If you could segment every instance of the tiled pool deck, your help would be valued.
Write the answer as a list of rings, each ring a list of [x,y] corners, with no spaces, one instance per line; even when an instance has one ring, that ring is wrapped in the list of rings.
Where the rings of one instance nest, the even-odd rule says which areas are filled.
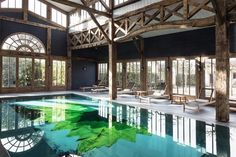
[[[118,99],[113,102],[116,102],[129,105],[131,106],[135,106],[148,109],[156,110],[158,111],[176,115],[188,117],[194,119],[208,122],[213,123],[215,123],[228,126],[232,126],[236,127],[236,112],[231,112],[230,115],[230,122],[228,123],[220,123],[215,121],[215,108],[210,106],[205,106],[201,108],[200,112],[189,110],[183,111],[183,106],[178,104],[171,104],[169,100],[162,99],[158,99],[154,100],[150,103],[148,103],[144,102],[140,103],[138,98],[137,97],[136,99],[134,95],[118,95]],[[24,93],[20,93],[14,94],[16,93],[8,94],[0,94],[0,98],[20,97],[23,96],[35,96],[45,95],[66,94],[71,94],[71,93],[83,95],[95,98],[108,100],[108,94],[106,93],[93,93],[89,92],[69,91],[61,91],[57,92],[44,92]]]

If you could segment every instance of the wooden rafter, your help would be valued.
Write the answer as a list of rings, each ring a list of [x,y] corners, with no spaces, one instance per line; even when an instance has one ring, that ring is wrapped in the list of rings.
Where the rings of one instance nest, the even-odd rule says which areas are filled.
[[[66,0],[50,0],[52,1],[63,4],[69,6],[85,10],[89,13],[93,13],[103,16],[110,18],[111,16],[109,13],[101,11],[99,11],[95,9],[89,7],[85,5],[81,4]]]
[[[214,19],[215,10],[212,6],[208,5],[210,2],[210,0],[204,0],[199,2],[190,0],[163,0],[165,1],[158,2],[137,10],[129,12],[114,19],[115,35],[114,41],[124,41],[139,35],[146,32],[167,29],[179,29],[195,27],[200,27],[213,26],[215,23],[215,17]],[[101,34],[97,34],[91,33],[98,29],[94,28],[90,31],[92,40],[83,42],[75,42],[72,46],[73,48],[77,47],[84,47],[83,44],[86,44],[86,47],[89,46],[89,43],[104,44],[104,40],[100,37]],[[195,15],[202,11],[210,13],[209,16],[198,18]],[[79,32],[72,34],[72,37],[81,34],[86,34],[90,32],[87,30]],[[102,26],[103,28],[107,28],[108,23]],[[98,41],[97,38],[102,39],[102,40]],[[90,46],[95,46],[92,44]]]
[[[106,39],[108,43],[111,43],[111,39],[109,38],[107,34],[104,30],[103,28],[99,23],[93,13],[89,12],[88,13],[93,21],[97,26],[99,28],[103,35]],[[86,7],[86,4],[84,0],[81,0],[81,1]]]

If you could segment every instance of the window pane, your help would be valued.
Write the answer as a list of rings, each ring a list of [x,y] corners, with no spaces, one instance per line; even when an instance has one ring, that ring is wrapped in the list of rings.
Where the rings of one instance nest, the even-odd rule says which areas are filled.
[[[15,0],[16,2],[16,8],[22,8],[22,0]]]
[[[232,99],[236,99],[236,58],[231,58],[230,61],[230,98]]]
[[[139,89],[140,87],[140,62],[127,62],[127,78],[126,87],[127,85],[127,88],[130,83],[134,83],[136,88]]]
[[[52,81],[53,86],[65,86],[66,82],[66,62],[64,61],[60,61],[54,60],[53,63],[53,83]]]
[[[45,59],[35,59],[34,62],[34,85],[37,87],[44,87],[45,85]]]
[[[31,86],[32,76],[32,59],[30,58],[19,58],[19,86],[22,87],[27,87]]]
[[[122,88],[123,82],[122,77],[123,79],[122,74],[122,63],[117,63],[117,87]]]
[[[28,4],[29,6],[28,7],[30,11],[34,12],[34,8],[35,4],[34,6],[35,2],[34,4],[35,1],[33,0],[29,0]]]
[[[148,61],[147,66],[148,64],[148,76],[147,80],[148,84],[147,84],[149,89],[152,90],[163,90],[164,87],[165,89],[165,61]]]
[[[3,57],[2,60],[2,87],[16,87],[16,58],[14,57]]]
[[[16,8],[15,5],[15,0],[9,0],[9,8]]]
[[[2,49],[7,50],[11,50],[25,52],[43,53],[45,53],[45,50],[43,45],[41,41],[35,37],[29,34],[23,33],[19,33],[11,36],[6,40],[3,43]]]
[[[173,60],[172,63],[172,75],[173,93],[176,94],[182,94],[195,96],[196,94],[196,61],[193,59],[184,59],[178,58],[180,59]]]
[[[107,86],[108,84],[108,64],[106,63],[99,63],[98,66],[98,84],[100,85]]]

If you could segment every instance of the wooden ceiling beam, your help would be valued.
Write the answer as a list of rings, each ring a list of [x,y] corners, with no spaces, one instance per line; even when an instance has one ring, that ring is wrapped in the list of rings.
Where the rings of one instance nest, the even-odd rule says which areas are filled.
[[[137,30],[136,30],[129,32],[130,33],[126,35],[121,37],[116,37],[115,40],[116,41],[118,42],[126,40],[139,35],[143,33],[152,31],[157,30],[174,29],[183,29],[197,27],[203,27],[214,26],[215,24],[215,16],[213,16],[211,17],[199,19],[186,20],[174,21],[167,22],[160,24],[154,24],[145,26]]]
[[[89,7],[82,4],[76,3],[71,1],[65,0],[50,0],[61,4],[62,4],[73,7],[78,8],[84,10],[85,10],[89,13],[93,13],[96,14],[110,18],[111,18],[111,14],[107,13],[108,12],[99,11],[95,9]]]

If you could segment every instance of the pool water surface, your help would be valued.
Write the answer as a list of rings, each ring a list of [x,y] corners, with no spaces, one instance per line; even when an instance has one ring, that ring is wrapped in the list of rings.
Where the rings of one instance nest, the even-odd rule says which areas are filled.
[[[0,138],[3,148],[7,150],[12,157],[62,157],[71,156],[75,157],[79,156],[88,157],[212,157],[216,156],[227,157],[235,157],[236,153],[235,149],[236,143],[236,128],[217,125],[188,118],[140,108],[99,100],[72,94],[67,95],[47,96],[25,98],[5,99],[1,100],[0,111]]]

